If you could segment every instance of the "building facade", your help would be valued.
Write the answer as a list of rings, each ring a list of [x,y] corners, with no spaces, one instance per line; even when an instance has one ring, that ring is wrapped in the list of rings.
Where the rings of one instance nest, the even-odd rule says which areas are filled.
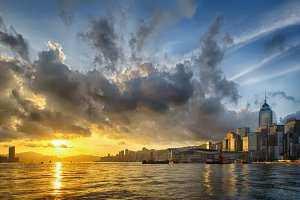
[[[266,97],[264,103],[261,107],[259,113],[259,127],[270,126],[273,124],[273,113],[270,106],[267,104],[266,99]]]
[[[285,156],[287,159],[299,159],[300,157],[300,120],[299,120],[295,118],[291,118],[287,120],[286,129],[285,142],[285,147],[286,151]]]

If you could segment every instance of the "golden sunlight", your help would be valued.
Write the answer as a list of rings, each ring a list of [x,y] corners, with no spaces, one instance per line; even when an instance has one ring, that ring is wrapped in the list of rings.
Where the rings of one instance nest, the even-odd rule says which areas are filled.
[[[68,148],[68,143],[66,141],[62,140],[52,140],[51,142],[55,148]]]
[[[57,190],[61,188],[62,186],[61,180],[62,176],[61,175],[62,171],[61,169],[62,165],[61,162],[56,162],[55,173],[55,182],[54,180],[53,184],[55,191],[53,192],[57,193]]]

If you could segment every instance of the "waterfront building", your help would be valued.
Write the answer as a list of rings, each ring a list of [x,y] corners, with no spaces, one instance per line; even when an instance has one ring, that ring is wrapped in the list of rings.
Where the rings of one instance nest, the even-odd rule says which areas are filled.
[[[261,107],[259,113],[259,127],[267,126],[271,126],[273,123],[273,113],[270,106],[268,105],[266,99],[266,95],[265,98],[264,103]]]
[[[224,138],[222,142],[222,150],[227,151],[228,151],[229,147],[229,145],[228,138]]]
[[[210,150],[214,149],[212,147],[212,142],[210,141],[206,143],[206,149]]]
[[[228,131],[227,136],[223,141],[223,150],[228,151],[242,151],[242,143],[241,136],[233,132],[229,132]]]
[[[263,136],[266,134],[263,134],[255,132],[249,132],[247,136],[243,138],[243,150],[248,152],[248,158],[252,161],[262,161],[266,160],[266,155],[267,157],[266,151],[266,147],[264,147],[262,146],[263,142],[261,141],[265,138]]]
[[[8,162],[8,161],[7,157],[3,156],[0,156],[0,163],[3,162]]]
[[[286,148],[286,157],[289,159],[299,159],[300,157],[300,120],[299,120],[295,118],[290,118],[288,119],[287,120],[286,129],[286,133],[285,138],[286,138],[285,142]]]
[[[243,151],[248,151],[249,149],[249,139],[248,135],[244,137],[243,137],[242,141],[243,139]]]
[[[248,143],[247,146],[248,146],[247,150],[250,151],[258,151],[258,133],[256,132],[251,132],[249,133],[248,134],[247,139]]]
[[[204,163],[208,161],[217,160],[218,160],[219,155],[219,151],[215,150],[211,150],[195,148],[172,148],[173,156],[173,160],[184,163]],[[224,161],[229,162],[233,162],[238,159],[241,160],[242,158],[242,152],[230,151],[222,151],[224,159]]]
[[[214,150],[222,150],[222,142],[218,142],[214,144],[213,147]]]
[[[10,147],[9,148],[9,153],[8,160],[10,161],[14,161],[15,159],[15,148],[16,147],[12,146]]]
[[[273,125],[269,127],[268,142],[268,160],[280,160],[284,158],[284,125],[282,124],[273,124]]]
[[[15,148],[16,147],[13,146],[9,147],[8,157],[0,156],[0,162],[19,162],[19,158],[15,156]]]
[[[246,135],[250,132],[250,128],[248,127],[240,127],[242,128],[237,128],[236,131],[237,134],[241,136],[241,139],[243,139],[243,137],[248,136]]]

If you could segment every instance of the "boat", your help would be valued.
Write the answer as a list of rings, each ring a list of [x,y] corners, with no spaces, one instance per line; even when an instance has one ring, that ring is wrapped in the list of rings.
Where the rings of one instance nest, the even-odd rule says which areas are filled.
[[[148,160],[147,162],[147,160],[143,160],[142,163],[143,164],[169,164],[169,161],[168,160],[158,161],[152,161]]]
[[[232,164],[228,162],[216,161],[207,161],[206,164]]]

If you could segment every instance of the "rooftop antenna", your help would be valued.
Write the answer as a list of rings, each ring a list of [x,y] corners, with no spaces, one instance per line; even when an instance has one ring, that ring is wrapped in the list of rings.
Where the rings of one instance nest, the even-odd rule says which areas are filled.
[[[266,97],[267,99],[266,94],[266,90],[265,92],[265,99],[264,103],[266,103]]]

